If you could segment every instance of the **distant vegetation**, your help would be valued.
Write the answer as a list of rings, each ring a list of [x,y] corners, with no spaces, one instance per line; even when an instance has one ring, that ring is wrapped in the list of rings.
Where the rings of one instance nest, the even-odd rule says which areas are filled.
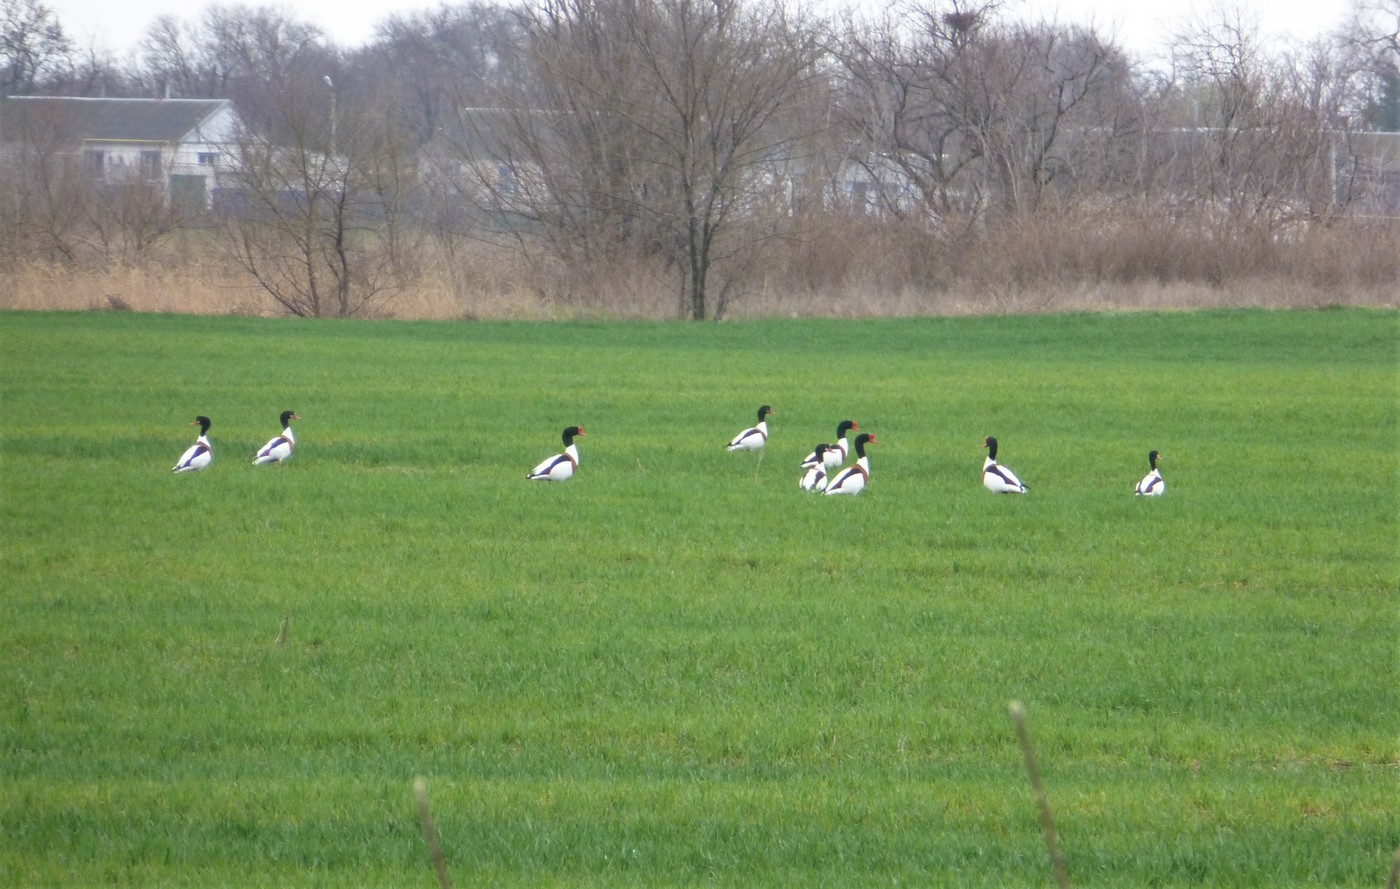
[[[766,0],[609,0],[451,5],[390,16],[368,46],[335,47],[312,25],[272,7],[211,6],[197,21],[162,15],[129,60],[79,53],[40,0],[13,0],[0,7],[0,93],[233,99],[245,126],[207,208],[171,207],[160,181],[96,182],[73,148],[0,130],[0,305],[229,311],[316,316],[721,318],[738,315],[899,314],[1120,305],[1395,303],[1400,260],[1400,9],[1393,0],[1361,5],[1337,31],[1302,45],[1270,45],[1243,13],[1220,10],[1180,23],[1163,38],[1167,61],[1137,58],[1092,27],[1016,21],[1001,3],[917,2],[875,18],[825,18]]]

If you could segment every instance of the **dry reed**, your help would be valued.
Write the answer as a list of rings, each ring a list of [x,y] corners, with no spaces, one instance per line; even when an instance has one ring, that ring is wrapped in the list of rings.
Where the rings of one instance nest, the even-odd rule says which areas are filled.
[[[823,217],[782,239],[769,242],[730,300],[727,317],[855,317],[1119,310],[1163,310],[1220,307],[1306,308],[1335,305],[1400,307],[1400,223],[1362,222],[1288,229],[1203,224],[1157,216],[1085,213],[1078,216],[1032,216],[991,231],[951,226],[937,232],[878,220]],[[413,271],[377,293],[362,314],[369,317],[412,319],[541,319],[579,317],[662,319],[679,317],[679,270],[660,268],[655,260],[574,265],[485,243],[414,256]],[[15,263],[0,278],[0,310],[120,310],[218,315],[279,316],[286,311],[236,265],[191,251],[135,264],[80,268],[40,262]]]

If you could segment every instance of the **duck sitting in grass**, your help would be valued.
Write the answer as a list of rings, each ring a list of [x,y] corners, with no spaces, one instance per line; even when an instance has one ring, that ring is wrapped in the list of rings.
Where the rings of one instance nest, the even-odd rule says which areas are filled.
[[[189,425],[200,425],[201,431],[196,442],[186,449],[172,470],[176,473],[198,471],[205,469],[212,462],[212,450],[207,435],[212,422],[208,417],[200,415]]]

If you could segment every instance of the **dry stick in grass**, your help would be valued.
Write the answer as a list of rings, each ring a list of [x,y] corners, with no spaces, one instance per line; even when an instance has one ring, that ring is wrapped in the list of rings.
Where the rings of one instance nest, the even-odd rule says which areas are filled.
[[[283,618],[276,640],[276,645],[281,646],[285,646],[287,642],[287,637],[289,621],[289,615]]]
[[[451,882],[445,864],[438,836],[428,805],[426,781],[420,776],[415,778],[413,786],[419,809],[423,831],[440,888],[451,889]]]
[[[1044,792],[1033,746],[1025,724],[1025,708],[1020,702],[1012,701],[1008,708],[1011,717],[1014,722],[1040,813],[1043,834],[1049,851],[1057,884],[1062,889],[1068,889],[1069,881],[1062,857],[1058,848],[1055,829],[1049,804]]]
[[[1386,889],[1396,889],[1398,880],[1400,882],[1400,849],[1397,849],[1392,860],[1392,865],[1388,880],[1386,884]]]

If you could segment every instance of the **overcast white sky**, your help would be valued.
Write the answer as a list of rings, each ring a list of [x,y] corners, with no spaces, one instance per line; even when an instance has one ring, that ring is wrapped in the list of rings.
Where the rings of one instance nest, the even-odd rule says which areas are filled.
[[[1065,23],[1095,24],[1102,32],[1114,35],[1122,46],[1141,55],[1154,55],[1163,40],[1184,20],[1222,6],[1220,0],[1008,0],[1006,9],[1029,19],[1050,19]],[[40,0],[54,11],[65,31],[83,48],[95,44],[125,57],[159,15],[169,14],[186,21],[196,21],[211,0],[145,0],[137,5],[116,0]],[[390,14],[417,11],[442,5],[436,0],[299,0],[229,0],[224,5],[271,6],[287,10],[293,17],[319,26],[334,42],[348,49],[371,40],[375,26]],[[1228,8],[1240,8],[1260,24],[1266,35],[1306,39],[1328,33],[1344,22],[1352,0],[1223,0]],[[884,10],[888,0],[816,0],[823,9]]]

